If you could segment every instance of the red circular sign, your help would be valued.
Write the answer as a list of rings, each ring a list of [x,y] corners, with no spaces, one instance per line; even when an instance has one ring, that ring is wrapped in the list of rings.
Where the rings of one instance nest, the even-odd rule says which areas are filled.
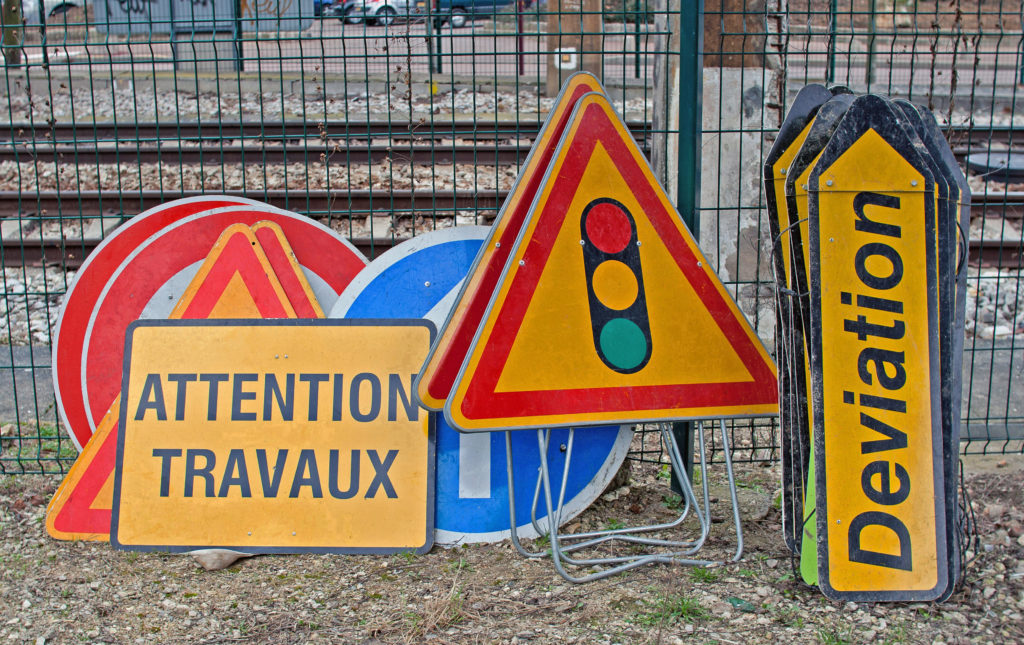
[[[257,204],[208,210],[181,217],[163,227],[133,248],[110,275],[95,301],[95,305],[88,314],[76,313],[86,317],[77,366],[65,365],[60,379],[74,384],[64,390],[76,389],[80,396],[82,410],[76,425],[67,414],[69,431],[84,444],[120,390],[124,335],[128,324],[141,317],[166,317],[180,295],[225,228],[234,223],[252,224],[266,220],[280,225],[298,261],[312,284],[319,285],[326,297],[334,298],[366,264],[366,259],[345,240],[332,230],[304,217]],[[158,293],[166,302],[151,302]],[[321,308],[329,309],[331,302],[325,302]],[[65,373],[74,369],[74,379]]]
[[[210,196],[175,200],[141,213],[119,227],[90,253],[77,272],[64,297],[54,331],[52,350],[52,375],[59,412],[73,442],[80,451],[94,430],[86,415],[80,382],[82,349],[89,318],[104,287],[121,262],[140,244],[163,227],[190,215],[212,209],[235,205],[261,205],[250,199],[221,196]]]

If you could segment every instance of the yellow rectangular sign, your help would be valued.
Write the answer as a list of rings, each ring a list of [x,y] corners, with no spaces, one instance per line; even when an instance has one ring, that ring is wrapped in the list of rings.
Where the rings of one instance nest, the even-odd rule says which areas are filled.
[[[932,600],[945,588],[948,575],[942,457],[934,185],[928,170],[897,128],[868,128],[871,104],[851,111],[837,135],[839,144],[825,152],[810,181],[814,195],[811,217],[812,271],[812,366],[818,504],[819,581],[828,597],[856,600]]]
[[[127,333],[111,542],[123,549],[184,551],[196,548],[230,548],[246,552],[387,552],[430,549],[433,541],[434,433],[430,415],[417,406],[411,386],[433,338],[433,324],[420,320],[299,320],[264,320],[136,321]]]

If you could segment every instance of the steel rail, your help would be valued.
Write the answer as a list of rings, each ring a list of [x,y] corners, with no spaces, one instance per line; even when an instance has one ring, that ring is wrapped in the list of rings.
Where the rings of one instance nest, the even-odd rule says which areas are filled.
[[[473,121],[436,119],[411,121],[302,121],[268,124],[260,122],[153,122],[131,123],[93,122],[71,123],[0,123],[0,146],[29,143],[78,144],[93,142],[160,142],[180,140],[194,142],[215,142],[240,139],[266,142],[309,139],[331,140],[338,139],[368,139],[385,138],[397,141],[437,141],[449,139],[496,140],[535,139],[543,122],[537,121]],[[652,133],[651,123],[631,120],[627,125],[637,138],[645,137]]]

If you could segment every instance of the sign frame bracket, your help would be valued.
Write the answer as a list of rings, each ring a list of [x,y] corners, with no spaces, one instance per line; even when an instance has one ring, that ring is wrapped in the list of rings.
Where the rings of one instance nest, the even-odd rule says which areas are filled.
[[[671,522],[654,525],[565,534],[558,531],[564,499],[561,493],[565,478],[563,473],[557,504],[553,503],[551,474],[545,451],[551,430],[537,428],[538,444],[542,456],[537,488],[534,499],[534,526],[550,540],[550,549],[546,551],[528,551],[520,541],[512,520],[512,543],[523,557],[535,559],[551,556],[555,570],[566,580],[575,584],[581,584],[605,578],[646,564],[660,563],[707,567],[739,561],[743,551],[743,535],[728,436],[724,419],[717,419],[721,430],[735,534],[737,538],[737,548],[728,561],[692,558],[703,547],[710,532],[711,522],[708,483],[708,465],[704,445],[705,434],[704,421],[695,421],[699,443],[703,509],[688,478],[681,478],[684,506],[679,518]],[[617,540],[632,544],[666,548],[664,552],[652,552],[639,555],[599,557],[580,559],[570,557],[570,553],[612,541]],[[700,535],[694,540],[673,540],[645,537],[638,534],[674,528],[682,524],[693,509],[700,527]],[[685,472],[679,445],[671,423],[660,423],[659,430],[673,469],[677,472]],[[548,529],[542,532],[535,517],[538,493],[542,487],[547,511]],[[566,565],[577,567],[608,566],[588,575],[575,576],[566,569]],[[571,461],[575,429],[571,429],[567,445],[565,469]],[[511,469],[509,495],[514,501],[514,488],[511,484]],[[506,446],[508,450],[510,438],[506,430]],[[574,540],[584,540],[574,544],[563,544]]]

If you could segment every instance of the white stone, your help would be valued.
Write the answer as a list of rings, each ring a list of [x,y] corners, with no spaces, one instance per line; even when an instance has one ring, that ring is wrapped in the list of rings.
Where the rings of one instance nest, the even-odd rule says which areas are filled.
[[[246,554],[234,551],[222,549],[204,549],[190,552],[198,564],[208,571],[224,569],[239,559],[244,558],[251,557],[252,554]]]

